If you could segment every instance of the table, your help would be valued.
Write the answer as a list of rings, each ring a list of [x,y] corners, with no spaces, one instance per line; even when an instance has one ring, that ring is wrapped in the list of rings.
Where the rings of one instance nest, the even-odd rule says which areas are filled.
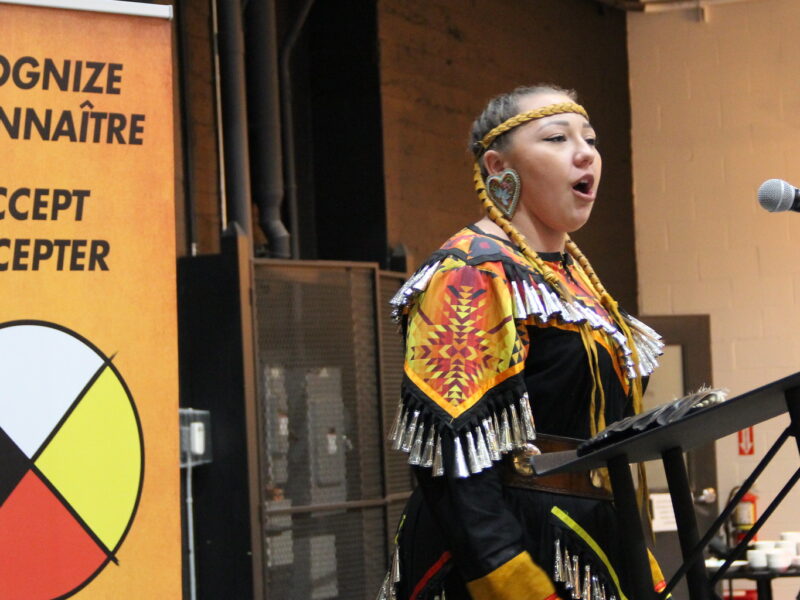
[[[768,569],[752,569],[748,567],[743,567],[735,571],[726,573],[723,578],[731,581],[735,579],[746,579],[755,581],[756,583],[759,600],[772,600],[772,580],[776,578],[787,577],[800,577],[800,567],[791,567],[785,571],[779,572]]]

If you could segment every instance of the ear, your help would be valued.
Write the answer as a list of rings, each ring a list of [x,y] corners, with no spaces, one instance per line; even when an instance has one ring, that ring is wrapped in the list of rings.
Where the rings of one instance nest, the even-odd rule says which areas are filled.
[[[498,173],[508,168],[506,161],[501,153],[493,149],[489,149],[483,156],[484,165],[489,175]]]

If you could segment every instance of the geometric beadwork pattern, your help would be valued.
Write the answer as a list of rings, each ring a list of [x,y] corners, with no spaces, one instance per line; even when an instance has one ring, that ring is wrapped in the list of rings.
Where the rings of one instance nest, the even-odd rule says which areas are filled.
[[[443,245],[442,249],[462,252],[465,256],[466,260],[473,264],[482,257],[492,261],[498,260],[505,260],[518,264],[527,270],[531,268],[530,263],[519,251],[507,244],[496,241],[486,236],[477,234],[469,229],[464,229],[452,237]],[[554,272],[562,284],[566,287],[589,308],[606,320],[610,317],[593,292],[588,278],[580,267],[568,257],[569,269],[564,269],[564,260],[548,261],[548,265]]]
[[[527,330],[513,319],[513,298],[502,265],[497,262],[488,262],[478,266],[468,266],[460,259],[452,257],[445,260],[429,283],[425,292],[409,313],[406,350],[405,373],[425,394],[452,417],[456,418],[471,408],[493,387],[523,370],[528,346]]]

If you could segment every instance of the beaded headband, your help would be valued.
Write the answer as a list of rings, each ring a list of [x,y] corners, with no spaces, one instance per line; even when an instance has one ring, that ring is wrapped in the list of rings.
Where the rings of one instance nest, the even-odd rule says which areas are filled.
[[[516,115],[508,119],[488,132],[484,138],[477,143],[477,147],[479,155],[486,151],[496,138],[515,127],[525,123],[529,121],[550,116],[557,114],[568,113],[576,113],[581,115],[588,119],[588,114],[582,106],[574,102],[566,102],[547,105],[537,109]]]

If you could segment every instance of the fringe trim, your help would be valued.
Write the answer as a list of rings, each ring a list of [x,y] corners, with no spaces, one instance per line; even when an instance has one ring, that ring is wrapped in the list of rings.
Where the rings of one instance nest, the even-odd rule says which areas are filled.
[[[390,568],[385,577],[377,595],[376,600],[397,600],[397,585],[400,581],[399,546],[396,544],[392,555]]]
[[[572,553],[565,542],[562,549],[562,540],[557,537],[554,543],[554,561],[552,576],[554,581],[562,584],[567,591],[571,600],[617,600],[613,585],[609,585],[601,570],[596,567],[583,553],[574,548]]]
[[[482,417],[475,417],[459,432],[453,432],[453,453],[455,458],[452,467],[457,477],[465,478],[489,468],[506,454],[518,448],[527,448],[536,438],[536,430],[528,394],[524,393],[514,402],[491,409]],[[409,455],[408,464],[432,469],[433,477],[443,476],[445,472],[442,450],[443,439],[433,419],[425,419],[423,408],[417,408],[412,402],[398,403],[397,412],[389,437],[393,449],[401,450]]]
[[[639,358],[638,365],[633,362],[631,349],[625,335],[613,321],[597,314],[578,299],[571,302],[563,301],[549,283],[544,280],[539,273],[503,262],[513,302],[513,318],[519,321],[534,320],[543,325],[553,320],[579,325],[587,323],[595,330],[602,329],[615,344],[619,358],[629,379],[649,375],[659,366],[657,358],[663,354],[664,343],[661,336],[651,328],[631,315],[623,312],[623,317],[630,328]],[[394,320],[400,321],[418,296],[425,290],[444,258],[439,258],[425,264],[406,281],[390,302]]]

